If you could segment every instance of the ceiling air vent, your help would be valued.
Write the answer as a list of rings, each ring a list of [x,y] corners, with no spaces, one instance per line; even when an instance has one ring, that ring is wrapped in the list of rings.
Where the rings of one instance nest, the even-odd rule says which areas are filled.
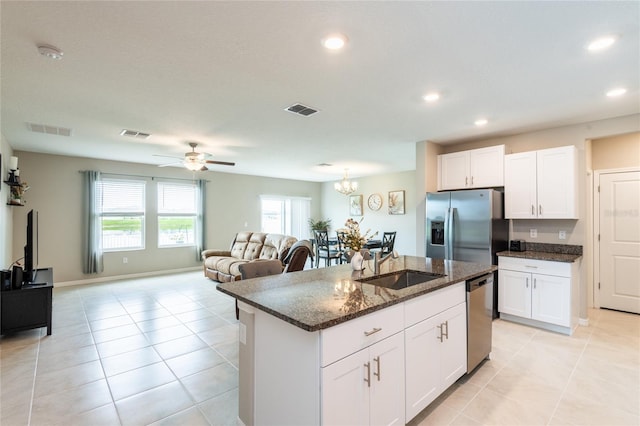
[[[297,103],[286,108],[285,110],[299,115],[305,116],[309,116],[318,112],[318,110],[301,104]]]
[[[133,137],[140,139],[146,139],[150,137],[150,135],[151,134],[142,132],[124,129],[120,132],[121,137],[122,136],[126,136]]]
[[[65,136],[70,137],[72,130],[68,128],[59,127],[55,126],[40,124],[31,123],[27,123],[27,126],[30,131],[34,132],[54,135]]]

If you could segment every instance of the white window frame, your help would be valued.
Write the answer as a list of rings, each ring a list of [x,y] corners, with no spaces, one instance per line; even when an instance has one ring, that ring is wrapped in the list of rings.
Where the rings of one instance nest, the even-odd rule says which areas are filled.
[[[261,232],[267,232],[264,215],[263,201],[274,201],[280,204],[280,231],[279,233],[296,237],[298,239],[309,239],[309,222],[311,206],[311,197],[300,197],[276,195],[269,195],[265,194],[260,196],[260,204]]]
[[[146,183],[144,180],[132,179],[124,179],[104,178],[96,183],[96,205],[99,211],[102,248],[103,252],[113,252],[143,250],[145,249],[146,233]],[[126,217],[137,218],[141,219],[140,238],[140,245],[134,246],[121,246],[105,247],[105,241],[111,239],[104,234],[103,221],[104,218]],[[111,190],[119,189],[121,195],[128,185],[141,189],[139,209],[121,209],[104,205],[108,197],[105,198],[104,187],[108,185],[112,186]],[[116,197],[120,200],[125,199],[122,197]],[[116,186],[120,186],[120,188],[112,188]]]
[[[199,232],[197,220],[198,212],[197,202],[198,194],[198,187],[193,183],[184,183],[160,181],[156,185],[157,195],[157,244],[158,248],[167,248],[194,247],[198,238],[198,232]],[[164,218],[192,218],[193,228],[192,239],[186,243],[180,243],[177,239],[175,244],[160,243],[164,239],[161,235],[161,230],[160,221]],[[165,209],[161,204],[161,200],[165,192],[163,187],[177,189],[182,188],[192,191],[193,200],[192,209],[184,208]],[[184,203],[182,206],[185,207]]]

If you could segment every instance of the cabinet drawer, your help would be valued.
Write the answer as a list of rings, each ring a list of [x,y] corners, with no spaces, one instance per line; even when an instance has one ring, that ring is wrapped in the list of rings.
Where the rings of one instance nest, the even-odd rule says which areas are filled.
[[[404,305],[400,303],[390,307],[321,331],[321,363],[323,367],[373,344],[402,330],[404,323]]]
[[[466,300],[465,289],[465,283],[461,282],[407,301],[404,305],[405,307],[405,328],[413,325],[441,312]]]
[[[500,256],[498,264],[499,269],[506,269],[516,271],[558,276],[567,277],[571,277],[571,263],[561,262],[547,261]]]

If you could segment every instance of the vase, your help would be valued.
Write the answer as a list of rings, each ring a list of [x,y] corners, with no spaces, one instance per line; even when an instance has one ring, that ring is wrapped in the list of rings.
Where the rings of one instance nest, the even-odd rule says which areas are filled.
[[[357,252],[355,252],[351,258],[350,262],[352,269],[356,271],[360,271],[364,269],[364,259],[362,255],[358,250]]]

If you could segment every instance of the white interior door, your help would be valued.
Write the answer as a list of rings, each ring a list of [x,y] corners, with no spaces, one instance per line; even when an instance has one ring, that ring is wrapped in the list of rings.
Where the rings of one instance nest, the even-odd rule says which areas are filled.
[[[640,171],[629,171],[631,172],[603,173],[599,174],[599,227],[600,233],[599,256],[599,303],[601,307],[636,313],[640,313]]]

